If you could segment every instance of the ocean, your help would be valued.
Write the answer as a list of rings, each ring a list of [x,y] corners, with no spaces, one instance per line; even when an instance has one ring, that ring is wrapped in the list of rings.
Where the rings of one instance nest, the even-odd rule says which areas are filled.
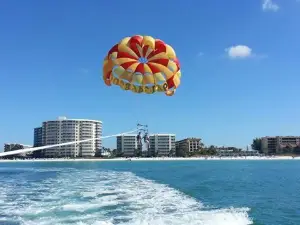
[[[186,225],[245,225],[249,224],[262,225],[300,225],[300,161],[287,160],[253,161],[249,160],[223,161],[138,161],[84,162],[26,162],[0,163],[0,225],[58,225],[62,224],[93,225]]]

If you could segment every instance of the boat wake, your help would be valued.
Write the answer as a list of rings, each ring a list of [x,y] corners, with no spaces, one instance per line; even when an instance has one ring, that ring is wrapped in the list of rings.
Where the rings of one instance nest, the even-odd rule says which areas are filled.
[[[181,225],[185,224],[192,225],[244,225],[253,224],[248,215],[248,208],[233,208],[213,210],[207,209],[198,201],[170,187],[137,176],[129,172],[97,171],[80,170],[76,169],[54,170],[35,170],[35,179],[31,179],[28,173],[21,174],[12,182],[5,181],[0,187],[0,223],[8,224],[41,225],[77,224],[78,225],[144,225],[148,224],[163,225]]]

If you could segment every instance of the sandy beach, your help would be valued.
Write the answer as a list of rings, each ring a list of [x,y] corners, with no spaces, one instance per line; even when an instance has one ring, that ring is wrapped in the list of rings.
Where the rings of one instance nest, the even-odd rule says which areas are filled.
[[[148,158],[117,158],[107,159],[103,158],[85,159],[80,158],[76,159],[57,158],[45,159],[25,159],[7,160],[1,159],[0,162],[59,162],[76,161],[81,162],[79,161],[89,162],[114,161],[185,161],[206,160],[300,160],[300,155],[299,157],[285,156],[263,157],[252,156],[248,156],[246,157],[201,157],[179,158],[166,157]]]

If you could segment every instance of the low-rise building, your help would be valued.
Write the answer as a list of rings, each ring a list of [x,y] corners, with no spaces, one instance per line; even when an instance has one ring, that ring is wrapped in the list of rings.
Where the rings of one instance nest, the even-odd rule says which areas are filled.
[[[192,138],[188,138],[178,141],[176,141],[176,149],[183,149],[188,152],[193,152],[198,151],[201,146],[202,146],[201,141],[201,139],[200,138],[196,138],[190,137]]]
[[[30,148],[33,146],[27,145],[26,145],[18,143],[5,143],[4,146],[4,152],[6,152],[18,150],[23,149]],[[8,157],[25,157],[31,153],[21,153],[16,155],[10,156]]]
[[[278,154],[287,152],[291,152],[296,149],[300,149],[300,136],[267,136],[261,138],[261,150],[266,154]]]

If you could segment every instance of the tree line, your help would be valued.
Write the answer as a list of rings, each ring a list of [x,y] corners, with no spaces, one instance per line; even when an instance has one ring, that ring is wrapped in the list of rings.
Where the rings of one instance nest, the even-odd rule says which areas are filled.
[[[219,155],[219,150],[221,149],[223,149],[213,145],[208,146],[204,146],[204,145],[205,144],[201,143],[199,148],[196,151],[190,152],[187,146],[182,148],[176,149],[176,156],[181,157],[185,157],[202,156],[212,156]],[[231,147],[230,150],[232,150],[232,153],[237,153],[237,154],[243,149],[232,147]],[[226,149],[225,147],[224,149]]]
[[[187,146],[175,150],[171,150],[168,155],[170,157],[174,156],[179,157],[184,157],[203,156],[212,156],[217,155],[219,154],[218,150],[221,149],[216,146],[212,145],[208,146],[204,146],[204,145],[205,144],[201,143],[199,148],[196,151],[190,152]],[[124,157],[124,153],[121,151],[117,149],[113,149],[113,150],[107,148],[103,148],[104,151],[108,151],[110,153],[110,157],[112,158],[117,157]],[[158,156],[157,152],[153,152],[155,153],[149,156],[148,152],[143,153],[140,149],[135,149],[134,152],[133,157],[156,157]],[[238,154],[241,150],[242,149],[238,148],[233,147],[229,149],[232,150],[232,153],[236,153]]]

